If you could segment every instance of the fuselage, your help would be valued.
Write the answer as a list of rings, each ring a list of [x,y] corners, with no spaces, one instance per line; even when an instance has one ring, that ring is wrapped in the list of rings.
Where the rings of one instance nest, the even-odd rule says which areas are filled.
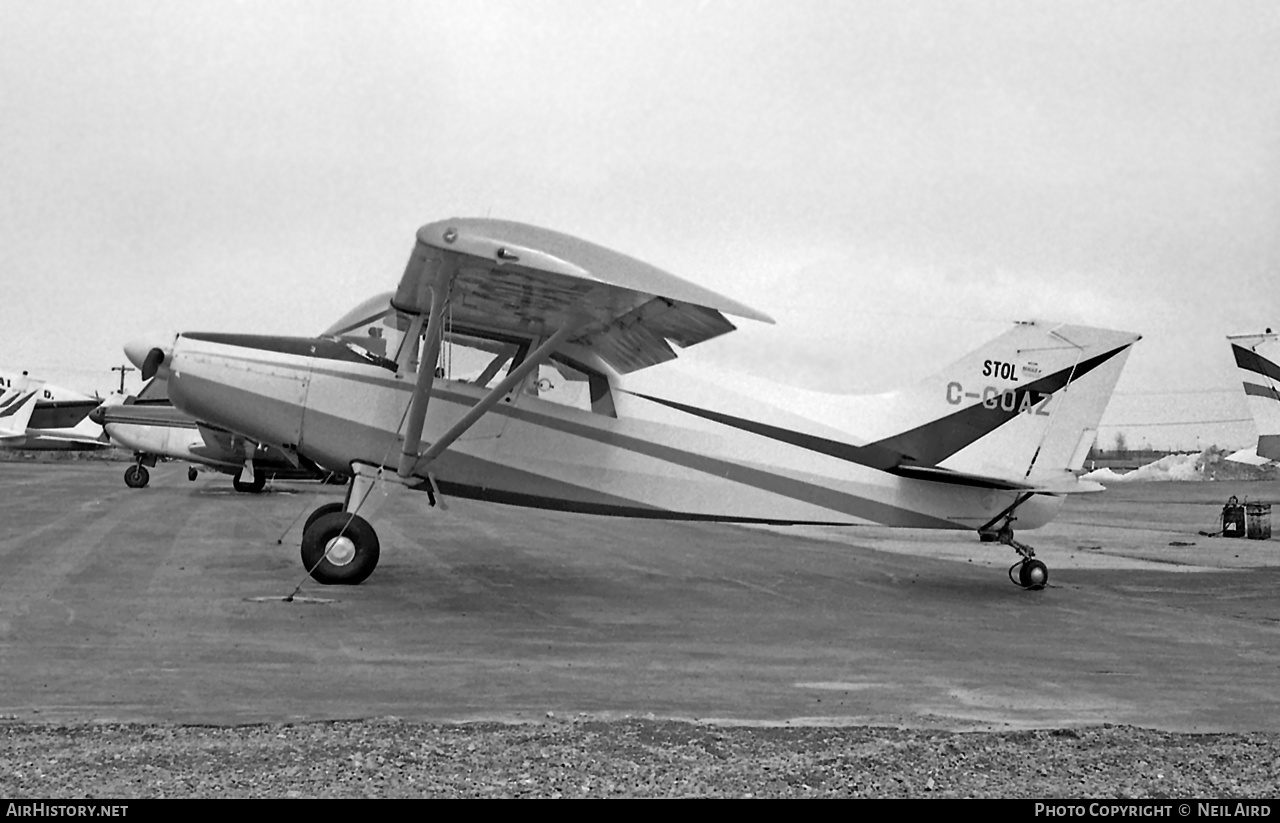
[[[782,440],[677,409],[659,400],[682,401],[629,393],[615,375],[608,376],[612,403],[592,402],[596,409],[565,406],[524,391],[513,391],[430,465],[415,466],[414,475],[424,480],[429,473],[442,494],[545,508],[636,517],[790,523],[875,524],[924,528],[976,529],[996,518],[1016,500],[1017,492],[901,477],[806,447],[805,431]],[[395,467],[403,439],[402,427],[416,377],[354,356],[330,340],[193,334],[178,336],[166,358],[170,399],[186,413],[330,467],[359,463]],[[471,381],[435,378],[422,441],[424,446],[440,436],[488,392]],[[1018,528],[1034,528],[1050,520],[1061,505],[1060,497],[1036,495],[1018,509]],[[759,405],[726,396],[710,415],[749,421],[759,414]],[[643,407],[660,414],[628,414]]]

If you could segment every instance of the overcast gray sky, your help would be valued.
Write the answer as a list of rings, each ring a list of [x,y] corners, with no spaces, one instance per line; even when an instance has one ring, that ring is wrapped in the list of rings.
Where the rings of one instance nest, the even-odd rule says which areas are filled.
[[[441,2],[80,2],[0,0],[0,278],[5,320],[3,363],[74,389],[110,391],[125,341],[151,330],[216,330],[311,334],[400,277],[418,225],[452,215],[486,215],[540,224],[611,246],[773,314],[778,326],[753,324],[700,348],[704,357],[811,387],[882,389],[929,372],[1019,319],[1039,316],[1142,332],[1101,436],[1157,445],[1246,445],[1251,424],[1214,422],[1247,415],[1224,335],[1280,326],[1280,10],[1276,1],[1037,2],[536,0]]]

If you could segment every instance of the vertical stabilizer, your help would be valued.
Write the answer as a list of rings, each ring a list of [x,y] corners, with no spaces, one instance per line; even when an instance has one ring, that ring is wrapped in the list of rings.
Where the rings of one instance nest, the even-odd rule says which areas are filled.
[[[25,437],[28,424],[37,401],[38,390],[26,388],[10,389],[0,396],[0,440]]]
[[[1141,337],[1128,332],[1038,321],[1023,323],[912,387],[883,397],[884,405],[875,416],[881,421],[908,421],[906,427],[876,440],[874,444],[906,456],[903,466],[939,469],[1030,484],[1069,482],[1082,466],[1131,347]]]
[[[1280,364],[1280,335],[1267,330],[1265,334],[1228,336],[1246,398],[1246,402],[1256,425],[1258,435],[1257,448],[1246,453],[1257,457],[1252,460],[1232,454],[1231,459],[1240,459],[1244,462],[1280,461]]]

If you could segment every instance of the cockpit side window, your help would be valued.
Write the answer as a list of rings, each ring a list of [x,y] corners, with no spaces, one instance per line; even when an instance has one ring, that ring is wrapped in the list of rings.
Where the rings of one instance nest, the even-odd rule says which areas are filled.
[[[456,328],[446,332],[438,363],[444,378],[491,388],[525,360],[535,341],[507,335],[476,330]],[[616,413],[607,376],[563,354],[556,353],[529,375],[520,390],[523,394],[535,396],[542,400],[614,417]]]

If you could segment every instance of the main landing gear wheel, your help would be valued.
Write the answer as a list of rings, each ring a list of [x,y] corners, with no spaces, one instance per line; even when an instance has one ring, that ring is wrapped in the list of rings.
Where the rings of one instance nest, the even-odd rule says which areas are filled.
[[[193,482],[197,479],[198,473],[197,469],[194,467],[188,467],[188,480]]]
[[[264,488],[266,480],[265,474],[258,472],[254,474],[254,478],[252,482],[247,482],[242,480],[242,472],[238,472],[233,479],[233,487],[237,492],[248,493],[255,493],[259,492]]]
[[[124,474],[124,479],[127,486],[131,488],[143,488],[147,486],[149,482],[149,472],[141,465],[135,464],[127,469]]]
[[[343,503],[337,502],[332,502],[320,506],[309,515],[304,524],[303,531],[304,535],[317,519],[325,515],[333,513],[342,512],[345,508]]]
[[[1029,590],[1041,590],[1047,585],[1048,577],[1047,567],[1043,562],[1033,559],[1024,559],[1010,568],[1009,573],[1010,579],[1017,585]],[[1018,572],[1016,579],[1014,575],[1015,568]]]
[[[328,585],[354,585],[363,581],[372,573],[378,562],[380,551],[379,541],[373,527],[360,516],[342,511],[324,513],[312,521],[304,530],[301,548],[301,557],[305,568],[316,581]]]

